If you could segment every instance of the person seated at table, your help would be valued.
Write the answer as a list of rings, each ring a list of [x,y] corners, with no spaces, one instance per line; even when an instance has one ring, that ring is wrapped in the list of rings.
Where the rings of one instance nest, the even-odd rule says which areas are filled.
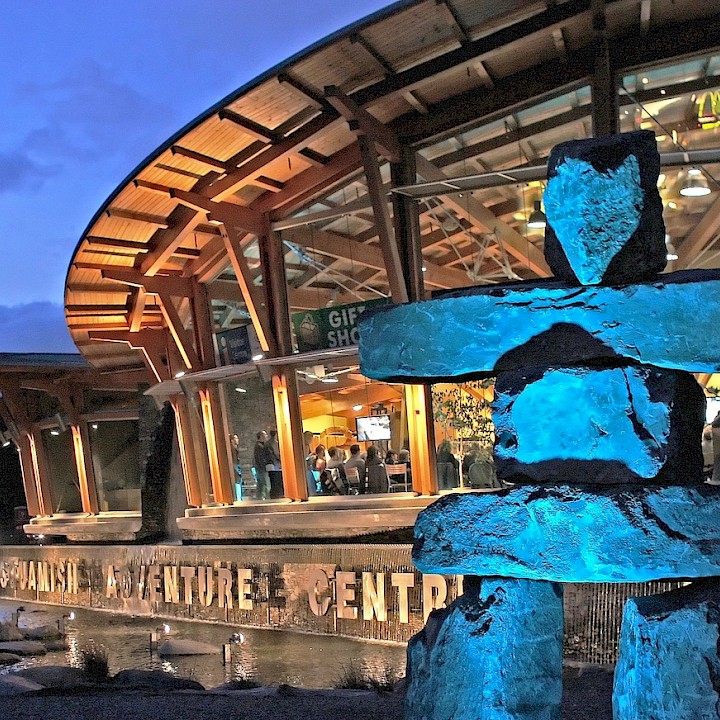
[[[388,449],[387,453],[386,453],[384,461],[385,465],[389,465],[398,464],[399,460],[398,459],[398,455],[393,449]]]
[[[402,448],[398,453],[398,462],[403,463],[407,465],[408,471],[410,468],[410,451],[406,448]]]
[[[344,454],[343,450],[337,447],[331,447],[328,452],[329,458],[327,464],[327,469],[337,471],[334,474],[336,483],[342,494],[346,494],[347,488],[347,482],[344,465]]]
[[[365,477],[366,469],[365,462],[361,455],[361,449],[358,443],[350,446],[350,457],[344,464],[347,479],[347,470],[357,469],[358,483],[357,492],[361,493],[365,493]]]
[[[483,460],[482,453],[479,443],[474,442],[469,445],[466,453],[463,458],[462,465],[463,476],[467,477],[471,465],[475,463]]]

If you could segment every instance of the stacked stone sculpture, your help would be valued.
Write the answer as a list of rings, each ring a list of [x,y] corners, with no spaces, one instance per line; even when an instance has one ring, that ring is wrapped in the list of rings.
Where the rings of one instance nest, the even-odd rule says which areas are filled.
[[[470,590],[439,614],[409,643],[407,716],[413,720],[548,720],[559,718],[562,669],[562,582],[636,582],[672,578],[706,578],[700,587],[630,601],[625,609],[613,699],[615,720],[720,718],[720,594],[714,577],[720,575],[720,489],[702,484],[701,436],[705,410],[704,394],[691,373],[720,371],[720,338],[713,319],[720,316],[720,271],[689,271],[659,276],[667,258],[658,185],[659,158],[653,133],[642,132],[561,144],[550,153],[545,205],[548,222],[544,252],[555,279],[466,289],[423,302],[384,308],[365,315],[359,322],[361,371],[373,379],[426,382],[496,376],[494,456],[498,475],[514,485],[498,494],[448,494],[421,513],[415,525],[414,563],[424,573],[464,573]]]

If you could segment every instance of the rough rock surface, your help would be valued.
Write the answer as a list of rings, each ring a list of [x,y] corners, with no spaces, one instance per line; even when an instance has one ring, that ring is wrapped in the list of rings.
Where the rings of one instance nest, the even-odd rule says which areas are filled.
[[[44,644],[38,641],[24,640],[16,641],[0,642],[0,652],[8,652],[24,656],[43,655],[47,652]]]
[[[408,650],[406,717],[416,720],[551,720],[560,717],[562,689],[562,653],[563,621],[562,588],[559,584],[504,578],[465,578],[465,593],[446,609],[433,612],[425,628],[409,641]]]
[[[0,652],[0,666],[5,666],[14,664],[20,662],[23,658],[19,655],[7,652]]]
[[[665,578],[706,577],[720,574],[720,487],[701,485],[695,487],[587,486],[519,486],[497,493],[473,493],[445,496],[420,513],[416,522],[413,561],[422,573],[463,574],[517,577],[564,582],[642,582]]]
[[[545,257],[554,274],[568,282],[586,285],[633,282],[654,278],[666,265],[665,229],[662,217],[662,203],[657,186],[660,164],[654,132],[640,131],[612,136],[561,143],[553,148],[548,159],[548,183],[543,197],[548,223],[545,234]]]
[[[66,688],[84,684],[88,684],[85,673],[82,669],[64,666],[32,666],[18,671],[15,674],[47,688]]]
[[[359,320],[361,373],[380,380],[419,381],[487,375],[530,367],[564,367],[599,363],[618,364],[618,358],[689,372],[717,372],[720,368],[720,334],[715,331],[712,318],[720,316],[720,270],[706,271],[686,271],[664,275],[658,282],[617,287],[571,287],[555,282],[514,283],[502,286],[487,286],[457,291],[432,300],[396,306],[367,313]]]
[[[23,631],[26,639],[30,640],[45,641],[55,641],[61,639],[62,635],[57,626],[58,625],[43,625],[40,626],[24,628]]]
[[[613,701],[614,720],[689,720],[714,719],[720,717],[720,584],[717,579],[693,583],[689,586],[660,595],[629,599],[625,607],[620,638],[620,655],[615,674]]]
[[[192,690],[205,690],[200,683],[190,679],[177,677],[161,670],[150,670],[152,671],[127,669],[119,672],[112,679],[112,685],[117,688],[132,689],[145,689],[161,691]]]
[[[684,372],[639,366],[600,369],[578,368],[521,371],[498,374],[492,413],[496,437],[494,456],[498,477],[512,481],[523,478],[542,483],[548,478],[563,477],[581,483],[619,483],[651,481],[662,484],[689,484],[702,482],[702,457],[700,440],[705,419],[705,398],[702,390],[692,375]]]

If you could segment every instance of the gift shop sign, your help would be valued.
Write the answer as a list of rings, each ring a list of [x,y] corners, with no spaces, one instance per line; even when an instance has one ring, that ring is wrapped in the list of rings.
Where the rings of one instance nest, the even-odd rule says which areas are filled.
[[[361,313],[370,308],[391,303],[389,298],[378,299],[316,310],[294,313],[292,318],[299,351],[304,352],[325,349],[332,349],[357,345],[358,339],[357,320]]]

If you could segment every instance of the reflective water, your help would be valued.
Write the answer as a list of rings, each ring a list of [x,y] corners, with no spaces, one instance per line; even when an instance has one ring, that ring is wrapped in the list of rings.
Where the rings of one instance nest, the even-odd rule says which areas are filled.
[[[0,669],[0,673],[12,671],[35,664],[80,666],[80,651],[93,643],[106,649],[112,674],[126,668],[143,669],[161,669],[179,676],[192,678],[209,688],[237,678],[251,678],[262,684],[273,685],[284,683],[300,687],[319,688],[333,687],[346,669],[352,666],[359,667],[374,675],[383,676],[387,668],[403,675],[405,667],[405,646],[383,644],[278,631],[242,628],[194,622],[171,621],[170,637],[195,640],[215,645],[219,650],[234,632],[240,633],[242,642],[233,644],[232,663],[223,666],[222,654],[161,658],[150,650],[150,635],[154,630],[161,629],[164,621],[150,618],[131,618],[103,612],[79,609],[74,611],[77,619],[66,623],[67,650],[27,659],[18,665]],[[55,624],[70,609],[25,603],[19,617],[19,628]],[[0,622],[8,623],[19,602],[2,600],[0,604]]]

